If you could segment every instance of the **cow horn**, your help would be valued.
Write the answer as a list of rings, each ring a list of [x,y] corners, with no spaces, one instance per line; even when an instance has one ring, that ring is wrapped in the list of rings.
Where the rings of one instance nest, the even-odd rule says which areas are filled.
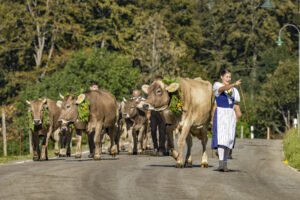
[[[44,104],[47,103],[47,99],[45,97],[42,101]]]
[[[148,91],[149,85],[146,84],[142,86],[142,89],[144,93],[148,94]]]
[[[128,101],[124,98],[126,97],[123,97],[123,102],[124,102]]]
[[[60,92],[59,94],[60,98],[64,99],[64,97]]]
[[[29,105],[31,105],[30,101],[26,100],[26,103]]]

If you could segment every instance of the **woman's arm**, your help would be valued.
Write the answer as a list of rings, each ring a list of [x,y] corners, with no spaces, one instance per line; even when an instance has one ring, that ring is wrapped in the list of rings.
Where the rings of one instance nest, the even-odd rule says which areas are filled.
[[[223,86],[218,89],[218,92],[221,93],[226,90],[228,90],[232,88],[233,87],[237,86],[241,84],[241,80],[236,81],[235,83]]]
[[[235,104],[234,107],[235,112],[236,116],[236,122],[238,122],[238,117],[239,119],[242,115],[240,108],[241,107],[237,104]]]

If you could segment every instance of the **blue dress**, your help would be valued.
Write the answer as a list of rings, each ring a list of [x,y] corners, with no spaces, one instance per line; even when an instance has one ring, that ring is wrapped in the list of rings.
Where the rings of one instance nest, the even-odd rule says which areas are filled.
[[[230,148],[231,150],[234,146],[236,131],[236,117],[234,109],[234,104],[236,101],[239,102],[240,98],[237,90],[235,88],[231,88],[232,94],[228,94],[227,90],[222,92],[223,93],[219,93],[218,90],[220,87],[224,86],[222,83],[216,82],[213,87],[213,89],[217,106],[214,113],[213,124],[212,149],[217,149],[219,145],[220,146],[224,146]]]

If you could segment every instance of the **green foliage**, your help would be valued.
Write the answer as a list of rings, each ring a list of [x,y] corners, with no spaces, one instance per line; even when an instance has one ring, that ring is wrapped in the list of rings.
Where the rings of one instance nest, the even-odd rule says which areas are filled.
[[[28,112],[28,118],[29,128],[32,130],[34,130],[34,126],[33,122],[32,113],[30,112]]]
[[[285,160],[287,160],[289,165],[299,170],[300,172],[300,135],[299,135],[297,130],[293,129],[295,130],[290,130],[285,136],[283,142],[283,149],[285,157]]]
[[[170,95],[173,97],[171,97],[171,101],[169,107],[170,112],[176,114],[174,115],[179,115],[181,114],[183,109],[182,108],[184,103],[183,98],[182,92],[178,90]]]
[[[84,122],[88,122],[90,114],[90,104],[88,100],[88,99],[85,98],[85,100],[83,102],[79,104],[77,108],[78,110],[78,120]]]
[[[42,122],[43,129],[44,127],[45,129],[48,128],[49,122],[49,113],[48,108],[44,108],[44,112]]]
[[[243,138],[250,138],[251,134],[250,129],[250,127],[248,123],[244,121],[238,121],[236,128],[236,136],[237,138],[241,138],[241,128],[243,125]]]
[[[297,60],[292,60],[288,59],[283,62],[280,62],[278,67],[273,74],[269,74],[266,83],[262,85],[260,96],[257,98],[256,115],[263,125],[271,127],[278,133],[282,134],[284,132],[289,129],[290,123],[288,120],[288,111],[292,117],[292,118],[296,118],[296,113],[298,109],[297,105],[298,99],[298,93],[294,91],[298,91],[298,64]]]

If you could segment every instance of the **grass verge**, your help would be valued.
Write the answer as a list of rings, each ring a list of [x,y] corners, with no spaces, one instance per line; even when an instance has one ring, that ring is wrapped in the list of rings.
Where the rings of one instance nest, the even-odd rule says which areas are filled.
[[[16,156],[12,156],[0,157],[0,163],[7,163],[12,161],[23,160],[30,160],[34,157],[33,156],[32,154],[28,154],[26,155]],[[54,154],[54,149],[50,149],[48,153],[49,158],[57,157]],[[72,155],[73,154],[76,152],[76,147],[77,146],[73,145],[71,151]],[[82,145],[82,151],[84,151],[88,150],[88,145]]]
[[[299,171],[300,171],[300,135],[299,135],[297,130],[293,129],[295,130],[290,130],[285,136],[283,142],[283,149],[285,157],[285,163],[288,164]]]

